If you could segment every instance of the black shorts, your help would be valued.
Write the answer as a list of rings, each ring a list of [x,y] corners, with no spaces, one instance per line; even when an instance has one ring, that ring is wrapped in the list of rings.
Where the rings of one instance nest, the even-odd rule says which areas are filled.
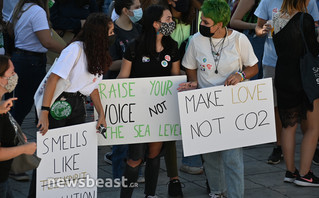
[[[130,144],[128,150],[128,159],[130,159],[134,161],[137,161],[141,159],[143,162],[144,160],[144,159],[148,157],[149,151],[148,147],[149,143],[139,143],[137,144]],[[158,156],[160,157],[164,155],[166,151],[165,147],[166,148],[164,143],[163,142],[161,150]]]

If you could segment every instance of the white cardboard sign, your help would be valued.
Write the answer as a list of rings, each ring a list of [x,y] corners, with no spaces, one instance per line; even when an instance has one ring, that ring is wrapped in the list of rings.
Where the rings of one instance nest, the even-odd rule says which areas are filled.
[[[92,122],[88,123],[49,130],[43,137],[38,131],[37,136],[37,155],[42,159],[37,171],[36,186],[37,192],[37,197],[53,198],[80,197],[97,197],[97,189],[96,185],[91,186],[86,185],[89,177],[92,181],[97,179],[97,143],[96,122]]]
[[[104,80],[99,85],[99,93],[105,114],[107,126],[107,130],[104,138],[100,134],[98,141],[98,145],[104,145],[127,144],[151,142],[181,140],[181,131],[178,107],[177,89],[179,84],[186,81],[186,75],[178,76],[146,78],[133,78],[109,80]],[[95,119],[97,114],[95,113]]]
[[[272,86],[272,81],[269,77],[268,79],[257,80],[239,83],[235,86],[219,86],[182,92],[178,93],[179,107],[182,130],[182,136],[184,155],[188,156],[242,147],[272,142],[276,141],[273,97]]]

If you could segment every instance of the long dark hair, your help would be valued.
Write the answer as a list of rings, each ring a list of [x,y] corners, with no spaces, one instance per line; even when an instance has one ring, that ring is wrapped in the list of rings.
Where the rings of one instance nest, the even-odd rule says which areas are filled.
[[[9,57],[4,55],[0,55],[0,77],[4,76],[5,72],[8,70],[9,66]]]
[[[109,28],[112,23],[111,19],[107,17],[104,13],[91,13],[88,17],[81,31],[77,36],[75,40],[83,42],[84,47],[84,51],[86,55],[89,73],[96,75],[96,74],[101,75],[107,71],[112,62],[109,54],[108,37]]]
[[[169,9],[161,5],[152,5],[146,9],[143,14],[143,29],[142,33],[138,39],[137,41],[138,43],[138,53],[142,53],[144,55],[151,55],[156,56],[156,37],[157,33],[154,27],[153,28],[153,23],[156,21],[160,21],[164,11]],[[170,37],[172,36],[163,36],[162,40],[162,44],[164,48],[168,50],[173,48],[173,45],[177,43]]]
[[[28,10],[31,6],[26,9],[27,10],[22,10],[23,7],[25,3],[32,3],[37,5],[44,9],[44,12],[45,10],[47,16],[48,24],[50,24],[49,17],[49,12],[48,1],[50,0],[19,0],[19,1],[16,6],[13,12],[12,19],[12,24],[15,25],[16,23],[20,18],[23,13]]]

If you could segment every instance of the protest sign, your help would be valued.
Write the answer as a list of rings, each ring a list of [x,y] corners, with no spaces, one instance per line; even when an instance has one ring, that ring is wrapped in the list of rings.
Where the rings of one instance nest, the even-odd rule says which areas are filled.
[[[181,122],[183,147],[184,155],[187,156],[212,152],[272,142],[276,142],[276,135],[274,113],[273,95],[272,88],[272,82],[270,78],[267,79],[257,80],[239,83],[234,86],[219,86],[182,92],[178,93],[179,107]]]
[[[94,182],[97,178],[97,145],[96,122],[89,123],[54,129],[49,130],[43,137],[38,131],[37,136],[37,155],[42,159],[37,171],[36,185],[37,197],[54,198],[81,197],[97,197],[97,188]]]
[[[135,78],[108,80],[104,80],[99,85],[99,93],[104,110],[107,124],[106,133],[103,134],[105,138],[101,135],[99,136],[98,141],[99,145],[129,144],[134,143],[180,140],[181,138],[180,123],[179,117],[177,95],[177,89],[179,84],[186,81],[186,75],[181,76],[162,77],[150,78]]]

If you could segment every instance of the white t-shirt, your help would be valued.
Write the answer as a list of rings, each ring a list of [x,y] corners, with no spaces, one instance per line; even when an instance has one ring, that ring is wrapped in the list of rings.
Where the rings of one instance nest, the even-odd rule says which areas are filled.
[[[10,15],[12,11],[13,11],[19,0],[3,0],[3,7],[2,11],[3,19],[5,22],[9,21]]]
[[[103,75],[97,76],[99,75],[94,75],[88,72],[88,69],[86,55],[83,49],[83,43],[78,41],[72,43],[62,51],[60,56],[57,61],[55,66],[52,70],[53,73],[59,76],[64,79],[69,79],[71,84],[69,88],[64,92],[69,92],[74,93],[78,91],[84,95],[89,96],[93,91],[93,90],[98,88],[98,84],[101,82]],[[76,65],[74,64],[81,49],[81,54],[79,59]]]
[[[43,47],[36,35],[35,32],[42,30],[48,30],[49,28],[46,13],[40,6],[31,3],[27,3],[23,6],[23,10],[27,10],[21,15],[20,19],[17,22],[14,28],[15,38],[15,44],[17,48],[29,51],[45,53],[48,50],[44,47]]]
[[[261,0],[261,1],[256,10],[254,13],[257,17],[269,21],[267,20],[272,20],[274,15],[278,12],[280,11],[281,6],[283,2],[283,0]],[[266,35],[266,40],[264,46],[264,50],[262,64],[275,67],[276,65],[277,60],[277,56],[272,38],[268,38]],[[319,19],[319,15],[318,8],[316,4],[315,0],[310,0],[310,1],[307,8],[309,14],[311,14],[314,19],[314,21],[318,21]]]
[[[212,86],[223,85],[228,76],[232,74],[241,70],[240,65],[240,60],[242,63],[242,65],[249,66],[254,66],[258,61],[258,60],[254,53],[252,46],[247,37],[243,34],[233,30],[232,34],[226,37],[221,55],[217,69],[218,69],[218,74],[215,73],[216,68],[211,49],[210,41],[209,40],[210,38],[202,36],[200,33],[196,33],[192,38],[184,56],[182,63],[186,68],[191,69],[197,69],[197,77],[199,88],[211,87]],[[215,45],[223,38],[219,39],[212,38],[212,41]],[[236,37],[238,40],[238,46],[236,46]]]

